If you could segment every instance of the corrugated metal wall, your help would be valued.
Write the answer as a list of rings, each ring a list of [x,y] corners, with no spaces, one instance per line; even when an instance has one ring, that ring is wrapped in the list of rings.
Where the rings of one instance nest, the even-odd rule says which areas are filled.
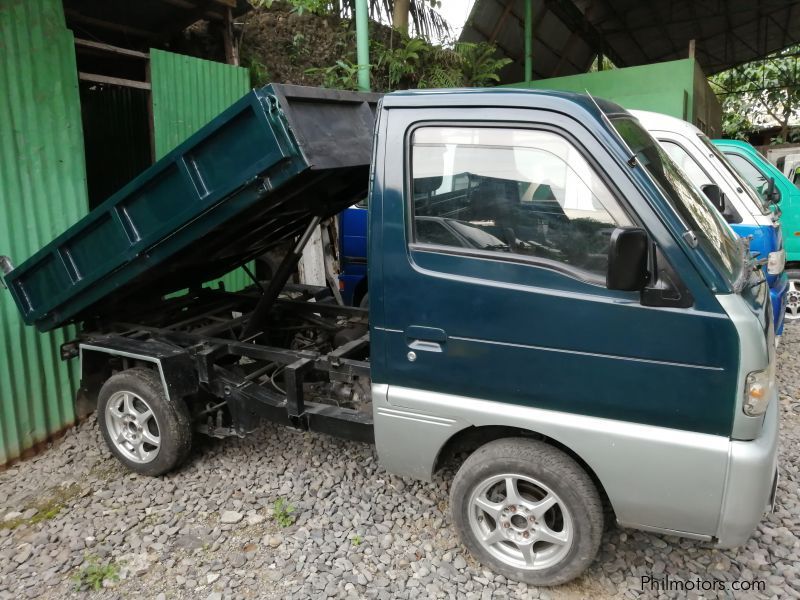
[[[81,119],[73,36],[66,28],[60,0],[0,0],[0,254],[9,255],[18,265],[87,211],[87,199]],[[78,384],[77,365],[59,361],[59,346],[75,332],[67,330],[43,335],[23,324],[10,294],[0,288],[0,464],[6,463],[75,421],[73,396]]]
[[[156,158],[162,157],[250,90],[249,71],[244,68],[163,51],[150,49],[150,73],[152,89],[153,118]],[[223,277],[226,289],[236,291],[250,284],[250,280],[241,268]]]

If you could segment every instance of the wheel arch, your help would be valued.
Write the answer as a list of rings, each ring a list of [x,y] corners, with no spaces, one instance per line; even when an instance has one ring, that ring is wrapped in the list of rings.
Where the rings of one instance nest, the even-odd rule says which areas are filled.
[[[79,392],[79,399],[82,395],[88,402],[96,398],[101,387],[113,373],[113,361],[119,358],[122,362],[122,370],[134,367],[145,367],[157,372],[168,403],[197,392],[199,388],[199,381],[193,364],[188,355],[180,349],[160,343],[142,342],[121,338],[119,340],[111,339],[98,343],[87,342],[79,344],[81,386]]]
[[[465,453],[459,464],[480,447],[490,442],[505,438],[517,438],[521,437],[541,441],[560,450],[575,460],[591,479],[595,485],[604,505],[613,513],[614,509],[603,483],[595,471],[584,458],[567,445],[551,437],[530,429],[513,427],[501,425],[486,425],[482,426],[468,426],[454,433],[441,447],[432,465],[432,475],[441,470],[458,458],[459,454]]]

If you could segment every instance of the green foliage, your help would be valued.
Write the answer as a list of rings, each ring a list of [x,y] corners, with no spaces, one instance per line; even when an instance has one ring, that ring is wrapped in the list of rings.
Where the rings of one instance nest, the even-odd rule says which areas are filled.
[[[300,57],[304,55],[308,54],[307,40],[305,36],[301,33],[297,33],[292,37],[292,41],[288,49],[290,55],[296,58]]]
[[[362,537],[358,534],[356,534],[352,539],[352,544],[356,546],[358,546],[363,542]]]
[[[430,44],[421,38],[410,38],[404,37],[396,48],[389,48],[377,43],[373,43],[373,51],[377,56],[375,77],[378,81],[386,80],[388,89],[426,88],[477,87],[492,85],[499,81],[499,71],[512,60],[495,58],[496,48],[488,43],[457,43],[453,49]]]
[[[787,139],[790,134],[790,122],[800,118],[800,45],[796,45],[774,53],[766,59],[745,64],[710,77],[709,80],[723,107],[723,131],[728,137],[745,138],[746,133],[762,128],[776,125],[781,128],[779,139]]]
[[[409,15],[415,31],[421,36],[428,39],[445,37],[451,33],[450,27],[441,15],[436,9],[441,7],[441,0],[410,0]],[[284,4],[289,6],[292,12],[303,14],[307,12],[319,15],[330,14],[338,14],[341,18],[353,19],[355,15],[355,6],[356,0],[248,0],[253,7],[270,9],[274,4]],[[369,17],[374,21],[387,23],[391,21],[394,9],[394,0],[368,0]]]
[[[79,591],[84,588],[96,591],[102,589],[104,580],[115,581],[119,580],[119,568],[112,563],[100,564],[97,556],[88,556],[85,563],[71,579],[75,585],[75,591]]]
[[[502,68],[511,63],[512,59],[504,58],[495,58],[496,48],[488,43],[464,43],[456,44],[455,51],[460,59],[461,69],[464,76],[464,85],[468,87],[480,87],[500,82],[499,72]]]
[[[422,38],[406,38],[398,48],[386,48],[379,44],[373,44],[378,55],[377,68],[387,70],[390,87],[397,87],[405,79],[413,75],[418,68],[421,56],[427,51],[428,45]]]
[[[322,87],[335,89],[352,90],[358,89],[358,79],[359,65],[347,60],[337,60],[335,64],[328,67],[307,69],[305,74],[322,76]]]
[[[283,498],[280,498],[275,501],[274,506],[273,518],[278,525],[285,528],[290,526],[294,523],[295,519],[293,515],[295,508],[290,504],[286,502]]]
[[[248,69],[249,73],[251,86],[256,87],[260,87],[270,82],[270,75],[266,65],[257,58],[253,56],[242,56],[241,62],[242,66]]]
[[[319,15],[332,14],[334,7],[332,0],[282,0],[282,2],[291,6],[290,11],[301,15],[308,13]],[[276,2],[276,0],[250,0],[250,3],[257,8],[271,8]]]

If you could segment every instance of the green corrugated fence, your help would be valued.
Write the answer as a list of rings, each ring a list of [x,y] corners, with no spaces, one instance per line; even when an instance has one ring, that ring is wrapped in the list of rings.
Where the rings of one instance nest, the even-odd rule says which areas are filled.
[[[154,133],[157,159],[163,156],[249,91],[249,74],[248,69],[153,49],[150,52]],[[238,291],[252,282],[242,269],[238,269],[221,278],[229,291]]]
[[[61,0],[0,0],[0,254],[9,255],[18,265],[87,212],[87,198],[81,118],[73,35],[66,29]],[[74,333],[71,328],[44,335],[24,325],[10,294],[0,289],[0,466],[75,422],[73,395],[78,383],[77,363],[65,364],[59,360],[59,346]]]

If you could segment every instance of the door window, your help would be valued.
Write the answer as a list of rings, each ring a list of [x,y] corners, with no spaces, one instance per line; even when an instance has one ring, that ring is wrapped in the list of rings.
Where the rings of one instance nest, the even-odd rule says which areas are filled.
[[[768,182],[766,177],[749,161],[745,158],[737,154],[731,153],[725,153],[727,158],[738,172],[747,182],[750,186],[758,192],[762,199],[766,199],[766,194],[768,187]]]
[[[687,174],[691,182],[695,184],[698,189],[702,189],[703,186],[713,184],[710,178],[691,155],[680,145],[670,140],[659,140],[662,146],[671,159]]]
[[[616,227],[631,225],[630,220],[592,167],[571,143],[556,133],[523,129],[465,127],[422,127],[413,132],[412,147],[414,242],[477,251],[526,256],[543,263],[576,269],[587,279],[605,278],[610,234]]]

